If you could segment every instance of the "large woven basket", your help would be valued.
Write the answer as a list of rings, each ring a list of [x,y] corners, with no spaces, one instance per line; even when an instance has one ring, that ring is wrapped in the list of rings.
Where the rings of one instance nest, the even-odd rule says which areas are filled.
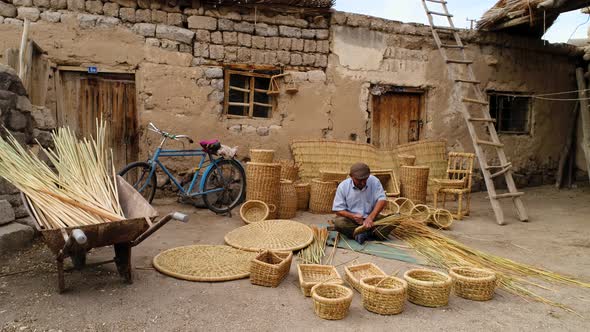
[[[372,170],[371,173],[373,175],[380,181],[388,197],[398,197],[400,194],[400,190],[398,182],[393,169],[387,169],[385,170]]]
[[[299,277],[300,287],[304,295],[308,297],[311,296],[311,291],[312,287],[318,284],[322,283],[339,284],[344,284],[338,272],[334,266],[313,264],[298,264],[298,273]]]
[[[246,200],[259,200],[271,205],[278,206],[280,197],[279,193],[280,185],[280,172],[281,168],[280,164],[255,163],[251,162],[247,164],[246,171],[246,179],[247,183],[246,190]],[[270,212],[269,218],[273,219],[277,217],[278,211]]]
[[[325,182],[317,180],[312,180],[311,184],[310,193],[309,211],[316,214],[328,214],[332,212],[333,203],[338,185],[337,183],[333,181]]]
[[[254,163],[273,163],[275,151],[274,150],[252,149],[250,151],[250,161]]]
[[[291,266],[293,254],[292,252],[270,251],[266,250],[257,255],[251,262],[250,271],[250,282],[253,284],[268,287],[277,287],[288,274]]]
[[[293,160],[280,160],[279,162],[281,165],[281,179],[289,180],[295,182],[298,178],[299,167],[298,166]]]
[[[408,297],[409,301],[415,304],[427,307],[440,307],[448,304],[450,294],[452,286],[452,280],[450,276],[444,273],[436,271],[423,269],[414,269],[406,272],[404,278],[408,284]]]
[[[338,183],[339,183],[345,180],[348,176],[348,172],[332,170],[320,170],[320,180],[325,182],[334,181]]]
[[[268,218],[270,211],[269,206],[265,202],[258,200],[249,200],[243,204],[240,208],[240,216],[243,221],[247,224],[254,222],[258,222],[266,220]]]
[[[497,282],[497,277],[495,272],[489,270],[470,267],[454,267],[450,269],[449,273],[453,281],[453,285],[454,293],[458,296],[466,299],[478,301],[487,301],[493,299]]]
[[[300,210],[304,210],[304,211],[308,210],[309,206],[310,194],[310,184],[308,183],[297,183],[296,185],[295,183],[295,187],[297,198],[297,208]]]
[[[401,154],[397,156],[400,167],[403,166],[413,166],[415,165],[416,157],[417,156],[405,154]]]
[[[278,215],[279,219],[290,219],[296,216],[297,206],[297,194],[294,186],[292,181],[286,180],[280,180],[280,197],[278,209]]]
[[[349,308],[352,302],[353,294],[352,290],[342,285],[327,283],[321,283],[312,287],[311,292],[311,296],[313,300],[314,311],[317,316],[323,319],[332,320],[339,320],[344,318],[348,315]]]
[[[363,264],[350,266],[345,266],[345,274],[344,278],[353,288],[359,292],[363,292],[360,285],[360,280],[366,277],[381,276],[386,276],[385,272],[381,270],[378,266],[372,263],[367,263]]]
[[[391,276],[373,276],[363,278],[360,282],[363,306],[369,311],[383,315],[393,315],[401,313],[404,309],[407,293],[408,286],[407,282],[399,278]]]
[[[419,166],[402,166],[400,172],[401,192],[401,196],[409,199],[418,204],[425,204],[426,200],[428,184],[429,167]]]

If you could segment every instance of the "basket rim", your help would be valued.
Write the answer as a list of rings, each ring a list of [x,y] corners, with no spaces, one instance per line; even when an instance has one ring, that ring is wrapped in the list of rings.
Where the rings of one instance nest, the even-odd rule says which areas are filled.
[[[280,167],[280,164],[278,163],[272,163],[254,162],[250,162],[252,161],[248,162],[247,161],[246,165],[259,166],[276,167]]]
[[[435,286],[446,286],[452,284],[452,278],[448,274],[438,271],[426,269],[412,269],[404,273],[404,279],[409,283],[430,287]],[[414,278],[412,274],[417,272],[435,274],[443,277],[446,279],[443,281],[425,281]]]
[[[415,166],[401,166],[401,168],[420,169],[430,169],[430,166],[418,165]]]
[[[349,288],[341,284],[337,284],[328,282],[324,283],[319,283],[315,285],[311,288],[311,297],[315,300],[319,302],[330,304],[334,304],[342,302],[351,301],[353,297],[353,291]],[[330,298],[324,297],[316,293],[316,290],[321,287],[332,287],[341,289],[346,291],[346,295],[341,297],[335,298]]]
[[[266,220],[269,216],[270,212],[270,208],[268,204],[263,201],[259,200],[249,200],[245,202],[244,202],[240,208],[240,216],[243,221],[248,224],[255,222],[260,222],[258,221],[252,221],[245,217],[245,211],[253,205],[261,205],[266,208],[265,209],[265,215],[262,221]]]
[[[462,281],[469,282],[492,282],[497,280],[497,273],[491,270],[485,269],[466,266],[461,266],[459,267],[453,267],[449,269],[449,273],[452,277]],[[460,274],[459,270],[469,270],[477,272],[482,272],[488,275],[487,276],[477,277],[470,277]]]
[[[304,270],[307,267],[312,268],[319,268],[327,270],[334,271],[336,275],[336,277],[331,280],[327,282],[325,282],[326,284],[330,283],[330,284],[334,283],[335,284],[343,284],[343,282],[341,276],[338,271],[335,267],[330,265],[310,264],[298,264],[297,266],[299,281],[300,281],[300,285],[304,286],[308,286],[313,285],[318,283],[317,281],[313,281],[311,282],[304,280],[303,281],[302,266]]]
[[[306,187],[310,186],[310,183],[306,182],[302,183],[294,183],[294,186],[297,187]]]
[[[373,276],[362,278],[360,281],[360,287],[364,290],[375,292],[383,294],[396,294],[403,293],[407,289],[408,285],[407,281],[398,277],[384,275],[386,276]],[[372,285],[367,284],[367,281],[374,279],[392,279],[401,283],[401,287],[391,288],[385,288],[380,286]]]
[[[269,152],[275,153],[275,150],[269,149],[250,149],[250,152],[254,151],[257,152],[266,152],[271,153]]]
[[[291,260],[293,256],[293,252],[283,251],[263,250],[258,253],[252,260],[252,262],[255,262],[260,265],[274,268],[279,267],[285,264]],[[283,258],[279,256],[282,260],[282,261],[276,264],[272,264],[262,261],[258,259],[260,256],[267,253],[276,254],[284,254],[288,255],[284,258]]]

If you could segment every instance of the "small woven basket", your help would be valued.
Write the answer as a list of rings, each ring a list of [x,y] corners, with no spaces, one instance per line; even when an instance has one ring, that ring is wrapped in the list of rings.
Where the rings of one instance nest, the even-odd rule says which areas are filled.
[[[451,212],[447,210],[443,209],[436,209],[431,215],[428,221],[429,224],[432,225],[441,229],[449,229],[452,225],[454,218]]]
[[[360,285],[360,280],[366,277],[381,276],[386,276],[385,272],[381,270],[378,266],[372,263],[367,263],[363,264],[350,266],[344,266],[345,274],[344,278],[352,287],[360,293],[363,291]]]
[[[252,149],[250,151],[250,161],[254,163],[273,163],[275,151],[274,150]]]
[[[415,221],[421,223],[425,223],[429,220],[431,215],[431,211],[429,207],[427,205],[421,204],[416,204],[412,209],[410,213],[410,215],[414,220]]]
[[[281,165],[281,179],[289,180],[293,182],[297,180],[298,176],[299,168],[297,164],[294,161],[290,160],[280,160],[279,162]]]
[[[244,203],[240,208],[240,216],[243,221],[247,224],[263,221],[267,219],[269,215],[270,211],[269,206],[265,202],[258,200],[251,200]]]
[[[407,296],[408,285],[406,281],[396,277],[390,276],[374,276],[361,279],[360,283],[362,290],[362,303],[366,310],[383,315],[393,315],[401,313],[404,309],[404,307]]]
[[[280,196],[278,210],[278,219],[290,219],[296,216],[297,206],[297,194],[294,186],[292,181],[286,180],[280,180]]]
[[[415,164],[416,156],[412,155],[405,154],[401,154],[397,156],[399,163],[399,165],[400,167],[405,166],[414,166]]]
[[[326,283],[321,283],[312,287],[311,292],[311,296],[313,300],[313,305],[315,314],[322,319],[333,320],[339,320],[345,318],[349,312],[349,308],[352,302],[353,294],[352,290],[342,285]]]
[[[408,297],[409,301],[415,304],[427,307],[440,307],[448,304],[450,293],[452,286],[452,280],[450,276],[444,273],[436,271],[423,269],[414,269],[408,271],[403,275],[408,284]]]
[[[325,182],[334,181],[338,183],[342,182],[343,181],[348,177],[348,173],[346,172],[330,170],[321,170],[319,171],[320,175],[320,180]]]
[[[298,264],[298,273],[299,277],[300,287],[304,295],[308,297],[311,296],[311,291],[312,287],[318,284],[323,283],[337,284],[341,285],[343,282],[338,272],[334,266],[323,265],[313,264]]]
[[[246,171],[246,179],[247,183],[246,190],[246,200],[259,200],[265,202],[270,206],[271,204],[277,207],[279,203],[280,193],[280,172],[281,168],[279,164],[255,163],[251,162],[247,164]],[[275,219],[277,216],[277,211],[271,211],[268,218]]]
[[[304,210],[304,211],[308,210],[309,206],[310,196],[310,184],[308,183],[297,183],[296,185],[295,183],[295,187],[297,198],[297,206],[298,210]]]
[[[449,273],[453,281],[453,288],[456,295],[463,298],[476,301],[487,301],[493,299],[497,282],[497,276],[495,272],[489,270],[470,267],[454,267],[450,269]]]
[[[338,185],[335,181],[330,181],[326,182],[317,180],[312,180],[310,190],[309,212],[317,214],[328,214],[332,212],[333,203]]]
[[[418,204],[425,204],[426,200],[428,183],[429,167],[421,166],[402,166],[400,172],[401,192],[401,196],[409,199]]]
[[[401,198],[397,198],[393,201],[399,206],[398,214],[399,213],[403,215],[410,215],[415,206],[414,202],[413,201],[409,199],[404,197],[399,197]]]
[[[292,252],[270,251],[263,251],[251,261],[250,272],[250,282],[253,284],[268,287],[277,287],[289,273],[291,265],[293,254]]]

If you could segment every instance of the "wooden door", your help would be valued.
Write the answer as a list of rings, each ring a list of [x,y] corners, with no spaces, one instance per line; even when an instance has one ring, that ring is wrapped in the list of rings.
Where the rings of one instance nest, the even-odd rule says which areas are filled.
[[[419,140],[422,123],[422,95],[418,93],[390,93],[379,96],[373,96],[372,137],[372,143],[377,147],[383,149],[392,149],[398,145]]]
[[[94,136],[96,132],[96,121],[102,117],[107,121],[109,129],[107,136],[111,149],[112,148],[116,170],[120,170],[128,163],[137,160],[138,149],[137,134],[137,115],[134,79],[132,75],[108,74],[92,75],[80,72],[60,72],[58,86],[58,126],[68,126],[75,130],[79,137],[87,137]]]

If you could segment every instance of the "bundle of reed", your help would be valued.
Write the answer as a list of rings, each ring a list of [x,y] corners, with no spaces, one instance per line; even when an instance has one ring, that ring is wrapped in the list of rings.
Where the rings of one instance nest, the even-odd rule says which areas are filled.
[[[521,17],[530,17],[530,21],[532,22],[532,18],[539,4],[545,0],[500,0],[490,9],[483,14],[481,19],[477,22],[477,29],[489,29],[502,22]],[[527,24],[527,21],[523,22]]]
[[[125,219],[118,198],[114,166],[106,145],[106,123],[97,121],[97,138],[78,141],[73,132],[66,128],[61,128],[52,134],[55,150],[44,150],[58,173],[56,173],[33,153],[25,150],[9,132],[6,139],[0,138],[0,175],[26,195],[27,201],[36,220],[44,229],[55,229],[96,224]]]
[[[533,300],[574,312],[568,307],[555,301],[546,298],[526,288],[532,286],[549,289],[529,279],[534,279],[554,284],[564,284],[586,288],[590,288],[590,283],[580,281],[572,277],[565,276],[551,271],[520,263],[501,257],[489,254],[469,247],[456,241],[441,235],[422,224],[408,221],[401,220],[392,234],[399,239],[405,241],[433,265],[443,269],[465,266],[491,270],[497,273],[499,281],[499,287],[507,292],[521,297],[527,300]]]
[[[321,264],[322,259],[325,255],[325,250],[326,244],[328,237],[328,230],[325,228],[320,228],[314,225],[309,226],[313,230],[314,239],[312,243],[306,248],[300,251],[298,255],[301,264]]]

